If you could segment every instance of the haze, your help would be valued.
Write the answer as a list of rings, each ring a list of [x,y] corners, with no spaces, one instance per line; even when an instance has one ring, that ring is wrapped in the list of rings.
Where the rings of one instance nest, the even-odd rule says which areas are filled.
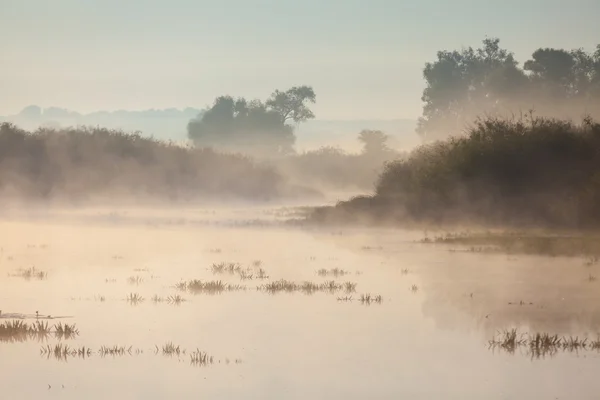
[[[0,391],[0,399],[130,400],[195,399],[494,399],[597,399],[600,392],[600,53],[600,1],[272,1],[0,0]]]
[[[593,48],[600,32],[596,19],[600,12],[600,3],[594,0],[564,1],[400,1],[388,0],[360,1],[254,1],[234,0],[229,2],[182,0],[171,1],[61,0],[0,0],[0,46],[2,53],[0,115],[12,115],[31,104],[62,107],[84,113],[100,110],[205,107],[221,94],[243,95],[249,98],[264,98],[274,88],[291,86],[300,82],[311,83],[320,97],[313,110],[320,119],[374,119],[417,118],[422,106],[419,100],[423,88],[422,67],[439,49],[453,49],[478,43],[485,36],[499,36],[504,47],[513,50],[518,60],[526,60],[537,47]]]

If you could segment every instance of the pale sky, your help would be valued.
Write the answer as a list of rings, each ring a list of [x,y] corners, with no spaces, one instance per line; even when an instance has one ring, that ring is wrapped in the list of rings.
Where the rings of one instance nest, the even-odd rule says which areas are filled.
[[[0,0],[0,115],[14,114],[29,104],[63,107],[81,112],[124,109],[204,107],[223,94],[265,99],[272,90],[305,84],[314,86],[318,102],[313,108],[319,119],[417,118],[421,113],[422,69],[425,62],[433,60],[437,51],[479,45],[486,36],[499,37],[503,46],[515,52],[517,59],[523,63],[536,48],[548,47],[593,49],[600,41],[600,0],[422,0],[418,1],[386,0],[232,0],[224,1],[180,0]]]

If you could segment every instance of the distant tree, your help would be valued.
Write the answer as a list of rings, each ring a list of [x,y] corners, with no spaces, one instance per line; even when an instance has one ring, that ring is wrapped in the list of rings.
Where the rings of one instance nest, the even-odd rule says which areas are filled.
[[[249,101],[244,98],[235,99],[230,96],[222,96],[217,98],[211,108],[202,113],[201,117],[191,120],[188,124],[188,136],[198,147],[213,147],[233,151],[240,151],[256,155],[278,155],[292,153],[295,140],[293,127],[286,123],[291,120],[298,123],[314,117],[312,111],[306,106],[305,102],[315,102],[315,96],[312,88],[303,86],[293,88],[285,92],[275,91],[266,102],[255,100]]]
[[[358,139],[363,145],[363,154],[372,155],[380,155],[390,151],[389,147],[387,146],[387,142],[389,138],[385,133],[379,130],[363,130],[358,134]]]
[[[426,63],[423,73],[426,83],[422,98],[424,105],[422,116],[419,120],[417,131],[425,140],[432,140],[461,132],[467,125],[482,115],[493,116],[512,114],[533,109],[540,114],[564,117],[568,115],[553,115],[559,112],[568,113],[576,109],[584,112],[592,106],[597,106],[600,99],[600,44],[592,55],[582,49],[568,50],[546,48],[536,50],[520,69],[512,53],[500,47],[500,39],[487,37],[479,49],[468,48],[458,51],[439,51],[434,62]]]
[[[296,123],[304,122],[315,117],[313,113],[308,107],[306,103],[316,103],[316,96],[312,87],[306,86],[300,86],[298,87],[294,87],[284,92],[276,90],[266,102],[266,106],[279,113],[283,123],[285,123],[290,120],[294,121]]]
[[[470,47],[461,51],[439,51],[435,62],[426,63],[423,73],[427,85],[423,93],[422,99],[425,103],[423,114],[418,123],[418,133],[429,138],[435,138],[462,129],[465,123],[473,119],[481,109],[492,110],[501,106],[504,101],[514,96],[516,92],[523,90],[523,85],[527,80],[525,75],[518,67],[512,53],[500,47],[498,38],[486,38],[481,48],[475,49]]]

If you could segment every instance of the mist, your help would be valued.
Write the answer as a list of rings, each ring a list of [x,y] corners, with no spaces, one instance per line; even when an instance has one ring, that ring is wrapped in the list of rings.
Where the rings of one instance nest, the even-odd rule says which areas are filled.
[[[0,391],[9,398],[233,398],[301,399],[458,398],[462,399],[549,398],[593,399],[598,393],[600,238],[600,51],[593,12],[597,4],[501,4],[350,2],[342,7],[318,3],[251,5],[237,1],[222,9],[209,2],[127,3],[92,2],[78,4],[3,4],[7,17],[0,30],[7,57],[0,108],[0,297]]]

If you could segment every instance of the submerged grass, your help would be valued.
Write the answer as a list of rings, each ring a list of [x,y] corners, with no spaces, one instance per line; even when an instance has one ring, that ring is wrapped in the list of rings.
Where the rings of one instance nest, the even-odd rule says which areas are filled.
[[[501,252],[513,254],[543,255],[547,256],[588,257],[585,265],[590,266],[597,263],[600,255],[600,236],[591,234],[563,235],[556,235],[544,234],[522,231],[524,232],[509,232],[451,233],[436,237],[432,239],[428,238],[423,239],[422,243],[438,243],[465,246],[468,252]]]
[[[0,342],[22,342],[33,339],[42,340],[46,340],[52,333],[57,339],[66,340],[73,339],[79,335],[79,332],[75,325],[64,324],[60,322],[50,327],[48,323],[44,321],[39,321],[29,324],[21,320],[11,320],[0,323]]]
[[[495,337],[488,341],[488,347],[493,350],[498,349],[502,350],[510,354],[514,354],[518,350],[524,350],[526,354],[533,358],[543,358],[547,356],[552,356],[561,351],[569,352],[588,351],[594,350],[600,352],[600,337],[591,341],[587,337],[571,336],[560,336],[556,334],[542,333],[535,333],[531,334],[525,332],[519,333],[516,328],[511,328],[497,333]]]
[[[319,269],[317,272],[318,275],[323,277],[328,276],[332,276],[336,278],[338,277],[342,277],[346,275],[350,274],[350,272],[338,268],[328,269],[330,270],[326,269],[322,268],[324,269]]]
[[[131,293],[126,297],[126,301],[131,304],[134,305],[140,304],[140,303],[144,302],[145,299],[139,294],[137,293]]]
[[[366,294],[362,294],[359,299],[359,302],[364,305],[379,304],[383,303],[383,299],[381,295],[372,295],[368,293]]]
[[[33,266],[27,269],[20,269],[16,272],[12,274],[9,274],[9,276],[22,278],[26,280],[45,280],[48,276],[47,272],[37,269]]]
[[[226,284],[220,280],[214,281],[204,281],[197,279],[186,281],[179,282],[175,286],[175,288],[181,291],[184,291],[193,294],[220,294],[225,292],[246,290],[246,287],[241,285]]]
[[[346,290],[346,292],[350,293],[355,291],[357,284],[352,282],[347,282],[343,284],[333,281],[329,281],[322,283],[316,283],[309,281],[305,281],[298,283],[283,279],[275,281],[269,283],[257,286],[257,290],[273,294],[283,292],[291,293],[296,292],[300,292],[306,294],[312,294],[318,292],[323,292],[334,293],[342,290]]]

